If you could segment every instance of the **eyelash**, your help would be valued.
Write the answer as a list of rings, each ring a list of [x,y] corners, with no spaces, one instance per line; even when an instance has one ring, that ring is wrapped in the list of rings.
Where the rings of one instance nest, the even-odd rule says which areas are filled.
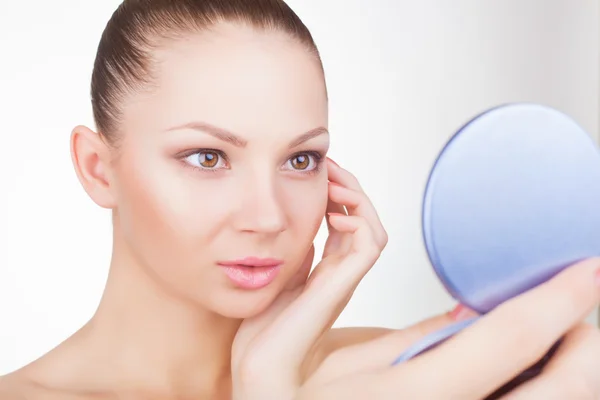
[[[185,160],[192,155],[199,155],[203,153],[214,153],[218,155],[218,157],[226,162],[228,162],[227,156],[221,150],[206,148],[201,149],[196,149],[186,152],[178,157],[183,162],[184,166],[192,169],[197,172],[203,172],[216,173],[222,170],[222,168],[199,167],[191,164]],[[292,168],[293,171],[306,175],[316,174],[320,171],[324,157],[323,153],[316,151],[302,151],[292,155],[286,162],[287,163],[297,157],[305,155],[314,160],[315,165],[313,169],[308,171],[302,170],[295,170]]]

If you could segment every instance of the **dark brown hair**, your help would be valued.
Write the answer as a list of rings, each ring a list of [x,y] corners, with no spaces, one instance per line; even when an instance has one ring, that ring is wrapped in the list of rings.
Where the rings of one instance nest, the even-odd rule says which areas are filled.
[[[136,91],[147,90],[152,87],[152,51],[166,39],[174,39],[193,32],[202,32],[220,22],[237,22],[265,30],[271,29],[282,31],[306,46],[308,50],[314,54],[320,63],[319,53],[310,32],[293,10],[282,0],[125,0],[112,15],[101,37],[97,52],[92,75],[91,94],[93,114],[97,129],[113,144],[117,136],[118,127],[121,116],[119,104],[126,95]]]

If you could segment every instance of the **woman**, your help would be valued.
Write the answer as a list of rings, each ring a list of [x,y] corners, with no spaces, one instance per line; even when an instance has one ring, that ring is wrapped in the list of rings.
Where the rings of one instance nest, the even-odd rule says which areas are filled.
[[[580,323],[600,299],[600,261],[589,260],[574,266],[546,284],[498,308],[462,334],[409,363],[392,368],[390,364],[401,351],[423,335],[470,314],[462,308],[399,332],[382,329],[330,329],[360,281],[376,261],[388,237],[373,207],[353,176],[326,157],[329,142],[327,92],[319,54],[307,29],[282,0],[125,0],[110,20],[100,41],[92,79],[92,103],[97,130],[78,125],[72,132],[72,160],[82,185],[95,204],[113,211],[114,245],[109,278],[97,312],[83,328],[46,355],[0,380],[5,398],[50,399],[245,399],[424,398],[478,399],[487,396],[543,355],[558,338],[567,334],[561,349],[542,374],[509,393],[514,398],[597,398],[600,390],[599,346],[598,332]],[[307,280],[314,254],[312,243],[324,216],[330,233],[322,258]]]

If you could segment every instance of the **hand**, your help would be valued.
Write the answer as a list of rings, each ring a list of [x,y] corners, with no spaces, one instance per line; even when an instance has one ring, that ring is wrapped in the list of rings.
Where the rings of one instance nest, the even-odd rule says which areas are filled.
[[[517,387],[502,398],[506,400],[537,399],[600,400],[600,335],[597,329],[581,323],[600,301],[600,260],[590,259],[572,266],[544,284],[501,305],[465,330],[434,349],[406,363],[390,367],[395,357],[407,347],[406,334],[415,339],[414,330],[395,332],[383,338],[341,350],[331,355],[302,387],[296,400],[317,400],[335,398],[418,399],[442,399],[478,400],[488,396],[545,355],[550,348],[563,336],[563,341],[557,352],[539,375]]]
[[[232,350],[233,399],[240,400],[295,399],[301,386],[303,366],[324,332],[328,331],[349,300],[356,287],[378,258],[387,243],[387,235],[373,206],[354,176],[328,159],[329,199],[326,218],[329,234],[322,259],[307,280],[313,258],[315,247],[311,248],[298,274],[270,307],[258,316],[244,321],[235,338]]]
[[[412,328],[392,333],[366,343],[343,348],[330,354],[306,380],[302,373],[302,365],[322,335],[331,325],[366,272],[370,269],[388,239],[369,201],[351,175],[335,165],[329,165],[330,179],[343,186],[330,186],[330,209],[340,209],[343,203],[349,212],[328,218],[330,232],[324,257],[306,283],[313,256],[312,248],[299,275],[270,308],[259,316],[244,322],[235,341],[232,356],[234,396],[235,400],[276,399],[315,400],[337,398],[367,398],[388,399],[407,398],[482,399],[494,392],[543,356],[559,338],[564,337],[561,347],[540,375],[524,383],[505,396],[506,399],[597,399],[600,392],[600,341],[597,329],[580,324],[600,300],[599,259],[592,259],[574,265],[544,284],[503,304],[462,332],[436,348],[406,363],[391,367],[393,360],[418,339],[450,322],[447,318],[436,318]]]
[[[596,400],[600,399],[600,333],[596,327],[585,323],[580,323],[567,334],[557,352],[546,366],[543,375],[525,383],[502,398],[503,400],[552,399],[560,400],[567,399]]]

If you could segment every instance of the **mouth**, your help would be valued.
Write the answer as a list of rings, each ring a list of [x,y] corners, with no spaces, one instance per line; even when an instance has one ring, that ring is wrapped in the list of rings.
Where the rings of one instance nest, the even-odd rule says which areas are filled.
[[[223,261],[216,263],[222,268],[226,275],[232,282],[236,286],[243,289],[258,289],[267,286],[273,281],[280,271],[283,261],[278,259],[270,258],[247,257],[242,259],[227,261]]]

